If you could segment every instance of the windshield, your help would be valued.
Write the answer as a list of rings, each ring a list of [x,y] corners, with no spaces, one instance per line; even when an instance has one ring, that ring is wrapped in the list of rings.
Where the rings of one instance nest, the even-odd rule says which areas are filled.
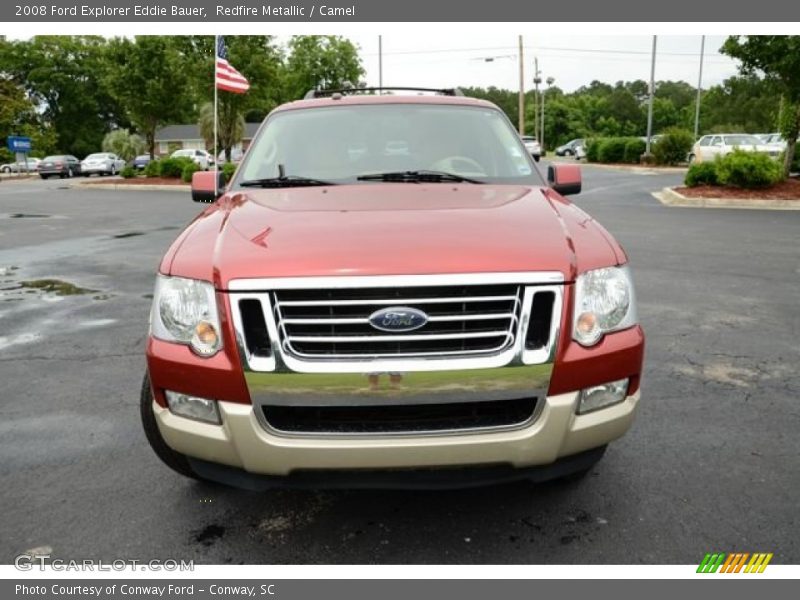
[[[756,137],[752,135],[731,135],[729,136],[724,136],[725,142],[728,145],[759,145],[763,142]]]
[[[94,153],[96,154],[91,154],[87,156],[85,160],[99,159],[103,159],[107,157],[107,155],[106,154],[98,153]]]
[[[484,182],[529,184],[538,185],[542,183],[516,133],[503,113],[495,109],[447,105],[415,104],[387,104],[383,105],[356,105],[283,111],[272,115],[251,146],[235,183],[277,177],[281,174],[339,183],[355,183],[358,177],[371,174],[426,171],[444,172]]]

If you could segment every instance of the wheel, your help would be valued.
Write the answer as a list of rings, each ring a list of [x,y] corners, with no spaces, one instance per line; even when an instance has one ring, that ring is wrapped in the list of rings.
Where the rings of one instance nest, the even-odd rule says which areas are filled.
[[[149,374],[145,374],[143,381],[140,398],[140,414],[145,435],[151,447],[160,460],[167,466],[176,472],[192,479],[200,479],[193,471],[185,455],[176,452],[167,445],[160,432],[152,409],[153,397]]]
[[[568,149],[564,151],[564,156],[573,156],[574,154],[575,153],[571,150]]]
[[[695,163],[696,161],[696,156],[693,154],[689,154],[688,158],[688,162],[690,165]]]
[[[44,174],[40,174],[41,179],[45,180],[46,178],[47,180],[49,176]]]
[[[11,168],[9,167],[5,167],[1,170],[5,173],[11,173]]]
[[[540,160],[540,156],[535,156],[537,155],[533,156],[534,160],[538,163]]]

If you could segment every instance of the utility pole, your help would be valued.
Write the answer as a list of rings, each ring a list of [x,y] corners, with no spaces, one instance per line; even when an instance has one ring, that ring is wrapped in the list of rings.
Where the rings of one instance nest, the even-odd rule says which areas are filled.
[[[519,116],[518,123],[520,135],[524,135],[525,127],[525,118],[524,111],[525,105],[525,92],[524,69],[523,40],[523,36],[519,35],[518,39],[519,49],[519,95],[518,104]]]
[[[383,80],[382,57],[382,35],[378,35],[378,68],[379,84],[379,88],[383,88]]]
[[[656,56],[657,36],[653,35],[651,66],[648,112],[647,133],[645,156],[650,157],[651,153],[652,122],[653,116],[654,91],[654,80]]]
[[[699,128],[700,108],[702,85],[704,50],[705,35],[704,34],[701,38],[700,60],[696,102],[694,133],[695,140],[697,140],[699,135]]]
[[[543,155],[545,152],[545,146],[544,142],[545,134],[545,107],[546,93],[550,88],[555,81],[555,78],[551,76],[548,76],[545,81],[547,85],[547,90],[543,89],[542,94],[541,119],[541,134],[539,140]]]
[[[538,57],[534,57],[534,78],[533,80],[535,85],[534,102],[534,118],[535,120],[534,133],[538,138],[539,134],[539,125],[538,104],[540,100],[539,95],[539,84],[541,83],[540,72],[538,66]]]

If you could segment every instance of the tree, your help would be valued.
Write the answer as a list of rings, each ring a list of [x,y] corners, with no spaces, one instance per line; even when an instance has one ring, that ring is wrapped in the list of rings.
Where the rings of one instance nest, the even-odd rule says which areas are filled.
[[[146,143],[139,135],[130,133],[127,129],[118,129],[108,133],[104,138],[102,144],[102,150],[105,152],[111,152],[116,154],[126,161],[131,160],[143,152],[146,148]]]
[[[722,46],[722,52],[741,61],[740,72],[747,74],[758,72],[763,73],[766,78],[775,84],[786,103],[784,115],[780,122],[781,132],[787,141],[787,147],[784,159],[784,176],[788,177],[796,149],[797,139],[800,134],[800,36],[730,36]]]
[[[155,133],[160,126],[187,121],[194,108],[190,74],[191,66],[171,36],[138,36],[133,40],[126,38],[114,38],[109,49],[109,57],[113,66],[108,75],[109,86],[115,97],[125,109],[138,130],[144,135],[151,158],[155,152]]]
[[[215,156],[219,154],[220,149],[225,152],[226,161],[230,162],[232,148],[243,140],[245,129],[245,118],[231,101],[220,101],[218,107],[217,122],[217,147],[214,149],[214,103],[206,103],[201,107],[199,124],[200,130],[207,147],[213,148]]]
[[[329,35],[325,36],[296,36],[291,39],[288,45],[290,53],[283,73],[288,97],[294,99],[302,98],[308,90],[316,88],[341,88],[346,81],[356,86],[364,74],[357,48],[353,43],[343,37]]]
[[[99,36],[37,36],[29,40],[0,41],[0,62],[5,76],[23,88],[27,96],[37,108],[39,122],[55,132],[46,136],[60,151],[81,156],[97,151],[106,132],[114,128],[128,126],[126,114],[111,94],[105,79],[109,68],[107,54],[108,40]]]

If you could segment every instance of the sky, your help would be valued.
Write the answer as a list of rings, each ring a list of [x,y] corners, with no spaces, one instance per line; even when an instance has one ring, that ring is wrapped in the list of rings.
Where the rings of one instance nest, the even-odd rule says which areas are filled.
[[[518,51],[518,36],[501,34],[465,37],[455,32],[430,38],[394,35],[382,36],[384,85],[432,87],[473,86],[487,87],[492,85],[513,90],[519,90]],[[542,78],[555,77],[555,85],[568,92],[597,80],[613,84],[620,80],[649,80],[653,36],[596,35],[588,36],[549,35],[531,32],[523,35],[523,46],[526,89],[533,88],[534,57],[538,58]],[[655,80],[681,80],[697,86],[701,36],[658,36]],[[703,81],[704,89],[737,73],[737,62],[718,52],[726,36],[706,36]],[[378,85],[378,33],[371,35],[351,35],[347,37],[359,46],[368,85]]]
[[[476,36],[458,31],[458,24],[453,24],[452,29],[430,37],[395,34],[383,35],[383,85],[431,87],[477,86],[484,87],[493,86],[514,90],[519,90],[518,49],[518,35],[499,33]],[[595,80],[613,84],[621,80],[649,80],[653,35],[582,35],[542,34],[533,30],[523,34],[523,46],[526,89],[533,89],[534,58],[538,58],[538,64],[542,79],[555,78],[555,85],[568,93]],[[657,41],[656,80],[681,80],[697,86],[701,35],[659,35]],[[703,88],[708,88],[737,73],[737,62],[718,51],[727,36],[706,36],[703,70]],[[378,32],[372,35],[347,35],[358,47],[369,85],[378,86]],[[278,43],[285,44],[291,36],[276,36]]]

